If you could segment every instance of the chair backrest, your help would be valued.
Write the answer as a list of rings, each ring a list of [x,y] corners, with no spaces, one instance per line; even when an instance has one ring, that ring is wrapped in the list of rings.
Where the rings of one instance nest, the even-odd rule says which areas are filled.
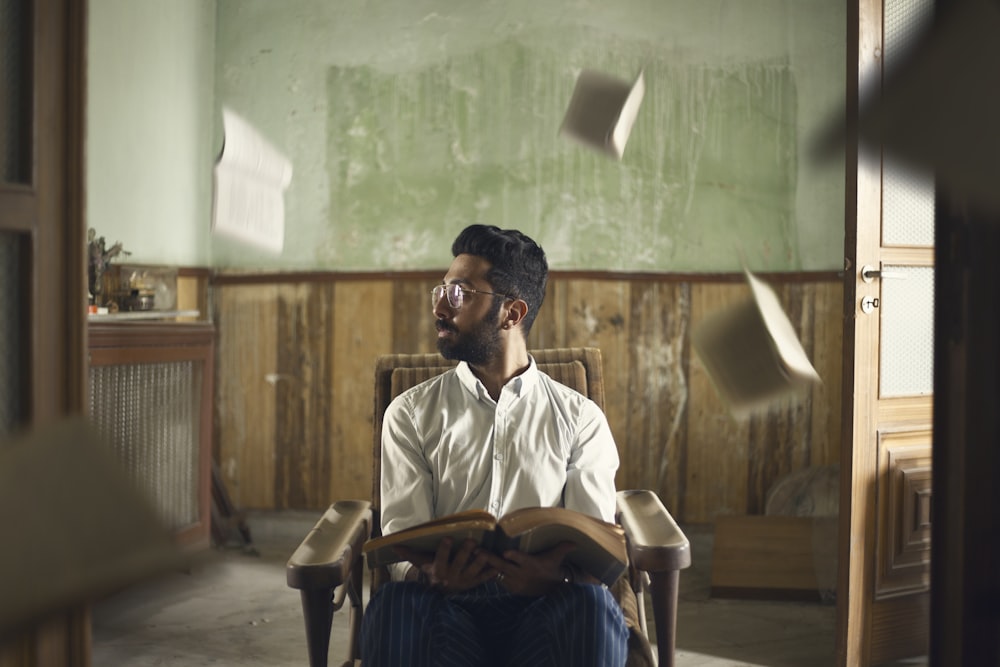
[[[392,399],[407,389],[457,366],[457,362],[448,361],[436,353],[402,354],[382,355],[376,360],[373,442],[373,476],[372,505],[374,513],[374,533],[379,534],[381,449],[381,428],[385,411]],[[556,348],[533,350],[531,354],[540,369],[554,379],[588,396],[603,410],[605,397],[600,349],[596,348],[578,347],[574,348]]]

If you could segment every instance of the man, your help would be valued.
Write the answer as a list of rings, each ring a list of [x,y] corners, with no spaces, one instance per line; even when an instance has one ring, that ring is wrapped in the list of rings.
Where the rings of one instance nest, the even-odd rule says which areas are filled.
[[[442,283],[432,291],[438,349],[445,358],[461,361],[456,368],[406,391],[389,405],[383,421],[381,494],[384,535],[445,515],[469,509],[485,509],[497,516],[527,506],[564,506],[612,522],[614,515],[617,450],[603,413],[592,401],[541,373],[527,351],[526,339],[544,297],[548,268],[544,251],[532,240],[518,231],[474,224],[461,232],[452,246],[453,261]],[[574,545],[564,544],[536,556],[511,550],[499,556],[468,543],[455,545],[444,539],[435,554],[400,551],[408,562],[395,565],[391,582],[377,589],[362,621],[362,656],[366,667],[385,665],[624,665],[627,631],[620,608],[606,588],[562,562]]]

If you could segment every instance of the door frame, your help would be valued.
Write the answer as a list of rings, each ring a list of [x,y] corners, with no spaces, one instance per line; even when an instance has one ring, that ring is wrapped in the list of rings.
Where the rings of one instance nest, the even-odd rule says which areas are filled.
[[[24,344],[28,349],[23,377],[25,402],[20,420],[25,428],[84,413],[86,402],[86,250],[84,150],[85,120],[87,0],[32,0],[28,10],[32,27],[28,40],[25,78],[31,93],[26,95],[30,109],[30,183],[0,184],[0,229],[22,235],[25,258],[24,282],[29,288],[21,297],[26,316],[21,323]],[[52,615],[0,646],[0,666],[31,667],[45,665],[90,666],[91,632],[88,607],[82,605]]]
[[[842,428],[840,506],[839,518],[836,651],[836,664],[841,667],[854,667],[868,664],[866,629],[870,608],[868,599],[874,587],[874,560],[864,548],[851,548],[856,544],[874,544],[875,489],[856,474],[856,470],[874,470],[878,465],[874,448],[854,446],[854,433],[869,433],[874,430],[873,411],[855,411],[857,378],[870,376],[878,361],[871,348],[857,349],[856,339],[877,335],[877,317],[857,318],[857,305],[863,296],[877,296],[877,285],[859,287],[856,277],[860,266],[867,264],[878,265],[877,258],[858,255],[876,243],[880,223],[881,195],[881,155],[863,149],[858,125],[862,91],[881,79],[882,27],[882,0],[859,0],[847,6],[845,137],[845,240]]]

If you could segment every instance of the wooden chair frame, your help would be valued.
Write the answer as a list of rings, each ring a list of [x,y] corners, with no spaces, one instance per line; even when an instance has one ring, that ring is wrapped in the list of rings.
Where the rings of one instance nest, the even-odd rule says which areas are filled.
[[[345,665],[360,665],[360,623],[363,612],[364,542],[379,533],[379,489],[382,418],[389,403],[401,390],[441,373],[454,365],[437,354],[383,355],[376,361],[373,442],[373,500],[342,500],[331,505],[288,560],[286,568],[287,584],[301,593],[310,667],[327,667],[333,615],[349,600],[349,643]],[[630,563],[627,581],[635,595],[639,632],[645,637],[647,629],[643,600],[645,594],[651,595],[658,662],[661,667],[671,667],[674,663],[679,572],[690,565],[690,543],[655,493],[648,490],[625,490],[617,493],[617,520],[626,532]],[[604,409],[604,390],[600,351],[595,348],[562,348],[531,351],[539,367],[557,380],[582,391]],[[370,578],[372,591],[389,576],[385,570],[375,570]]]

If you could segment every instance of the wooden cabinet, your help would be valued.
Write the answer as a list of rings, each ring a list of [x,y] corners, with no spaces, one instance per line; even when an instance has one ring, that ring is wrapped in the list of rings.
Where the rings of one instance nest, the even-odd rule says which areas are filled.
[[[182,545],[197,548],[207,547],[210,540],[212,406],[215,326],[205,322],[100,322],[89,323],[88,409],[93,422],[103,430],[129,475],[147,495],[165,523]]]

